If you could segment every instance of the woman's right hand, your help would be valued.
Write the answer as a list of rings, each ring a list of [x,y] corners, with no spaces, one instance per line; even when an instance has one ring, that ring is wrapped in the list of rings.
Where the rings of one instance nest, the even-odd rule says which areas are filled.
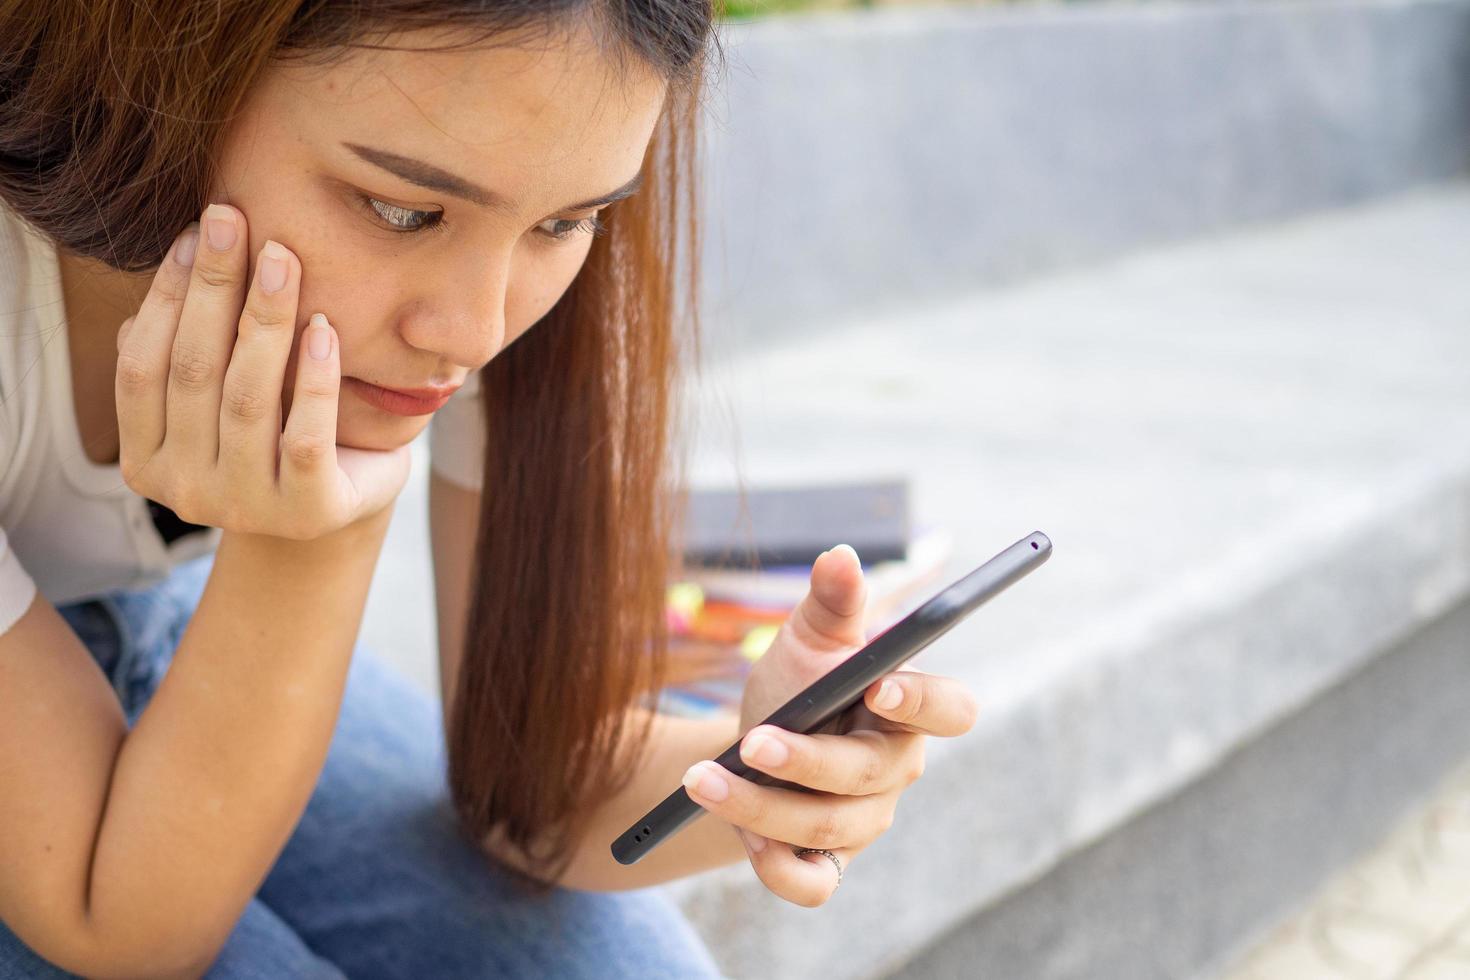
[[[242,212],[217,203],[178,238],[157,271],[140,310],[120,327],[115,389],[122,475],[129,488],[172,509],[183,520],[230,530],[304,540],[316,538],[372,516],[391,504],[406,482],[410,465],[407,445],[388,451],[360,450],[335,444],[341,367],[336,335],[322,314],[315,314],[302,334],[292,401],[283,432],[281,401],[285,370],[294,341],[301,271],[299,259],[281,244],[267,241],[258,258],[254,280],[247,285],[249,237]],[[311,356],[313,341],[325,344],[325,357]],[[211,243],[210,224],[223,221],[214,229],[222,250]]]

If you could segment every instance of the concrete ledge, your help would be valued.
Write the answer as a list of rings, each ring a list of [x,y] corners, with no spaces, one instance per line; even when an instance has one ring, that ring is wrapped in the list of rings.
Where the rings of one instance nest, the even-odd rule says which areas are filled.
[[[1142,247],[1337,206],[1466,172],[1470,148],[1470,4],[1462,0],[1308,0],[1276,3],[1166,2],[948,5],[778,17],[726,26],[730,68],[709,98],[705,307],[716,332],[737,332],[746,344],[778,341],[881,309],[894,311]]]
[[[698,391],[704,410],[694,481],[727,481],[732,462],[750,482],[911,473],[920,514],[950,526],[959,543],[954,576],[1033,528],[1051,534],[1057,551],[1048,566],[920,655],[914,667],[965,679],[986,707],[980,725],[963,739],[930,741],[927,775],[907,794],[894,829],[861,856],[840,892],[818,912],[775,898],[743,867],[732,867],[670,886],[733,977],[881,977],[933,941],[1213,770],[1230,754],[1434,621],[1470,594],[1470,360],[1470,295],[1460,285],[1470,262],[1470,185],[1453,184],[1282,225],[1184,245],[898,317],[871,316],[839,335],[808,337],[710,369]],[[735,417],[743,453],[722,442],[712,418]]]
[[[1167,980],[1214,976],[1245,941],[1263,933],[1332,875],[1372,845],[1395,823],[1404,804],[1433,790],[1443,775],[1470,756],[1470,725],[1465,725],[1465,692],[1470,686],[1470,604],[1462,604],[1231,754],[1219,767],[1099,842],[1070,857],[1046,876],[963,924],[900,969],[905,980],[933,978],[1025,978],[1029,980]],[[1363,922],[1339,922],[1336,939],[1347,941],[1359,968],[1381,940],[1382,919]],[[1321,961],[1316,971],[1260,972],[1265,980],[1305,980],[1309,977],[1360,975]],[[1403,916],[1404,908],[1382,908],[1390,918]],[[1401,943],[1412,948],[1412,927]]]

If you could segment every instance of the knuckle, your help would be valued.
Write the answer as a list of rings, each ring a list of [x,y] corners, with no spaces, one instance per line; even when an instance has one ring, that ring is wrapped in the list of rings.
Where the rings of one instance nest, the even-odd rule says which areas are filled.
[[[182,520],[192,523],[205,524],[210,523],[202,519],[200,503],[200,495],[194,487],[184,487],[171,495],[171,501],[167,504]]]
[[[926,699],[928,683],[922,678],[913,678],[911,682],[906,684],[904,690],[904,701],[902,706],[905,719],[912,719],[922,715]]]
[[[880,813],[879,824],[879,828],[880,834],[887,834],[892,828],[895,821],[895,811],[893,807],[884,807]]]
[[[879,784],[884,775],[885,769],[883,759],[879,753],[875,751],[866,753],[857,780],[857,789],[862,793],[866,793]]]
[[[193,276],[198,284],[212,290],[225,290],[235,288],[241,281],[239,273],[231,266],[229,256],[222,256],[195,263]]]
[[[735,820],[742,825],[750,828],[757,833],[763,833],[761,828],[768,827],[771,813],[769,792],[758,788],[758,792],[733,794],[726,806],[732,806]]]
[[[138,393],[148,389],[152,381],[152,373],[144,361],[135,354],[128,352],[120,352],[117,360],[116,375],[117,383],[125,393]]]
[[[825,809],[812,825],[809,834],[809,842],[803,846],[823,848],[829,848],[837,844],[841,828],[839,818],[835,809],[830,807]]]
[[[810,784],[825,785],[831,768],[830,762],[825,753],[820,750],[809,752],[803,746],[793,747],[790,768],[793,773],[799,773],[801,777],[800,781]]]
[[[161,307],[174,308],[182,304],[187,295],[189,284],[189,273],[184,270],[175,270],[169,267],[172,263],[165,262],[153,282],[153,289],[156,301]]]
[[[298,382],[298,392],[306,397],[316,399],[328,399],[334,397],[337,393],[337,385],[332,378],[314,376],[309,374],[300,378]]]
[[[144,458],[140,459],[137,450],[130,444],[120,446],[119,461],[119,468],[125,484],[132,490],[142,496],[157,499],[150,480],[145,475],[148,460]]]
[[[288,456],[298,464],[313,465],[321,461],[326,455],[328,448],[326,441],[320,437],[308,434],[294,434],[284,439],[284,449]]]
[[[263,420],[270,413],[271,402],[259,391],[243,385],[237,385],[232,388],[225,399],[228,412],[237,420],[251,423]]]
[[[920,753],[915,763],[911,766],[908,776],[908,784],[911,785],[919,780],[923,776],[926,765],[924,754]]]
[[[247,320],[257,327],[266,330],[274,332],[286,327],[294,328],[294,318],[288,310],[262,302],[252,302],[247,308],[245,312]]]
[[[170,377],[179,389],[189,392],[198,392],[208,387],[213,375],[213,367],[203,350],[188,344],[176,344],[172,352],[170,362]]]

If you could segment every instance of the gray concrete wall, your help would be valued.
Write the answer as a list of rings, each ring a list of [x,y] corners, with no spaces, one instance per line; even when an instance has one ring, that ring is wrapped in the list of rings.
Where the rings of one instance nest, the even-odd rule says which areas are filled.
[[[1108,3],[896,9],[774,18],[726,27],[729,64],[708,105],[705,292],[710,328],[742,346],[841,322],[855,313],[913,308],[938,297],[1138,247],[1325,208],[1463,172],[1470,163],[1470,3],[1460,0],[1307,3]]]

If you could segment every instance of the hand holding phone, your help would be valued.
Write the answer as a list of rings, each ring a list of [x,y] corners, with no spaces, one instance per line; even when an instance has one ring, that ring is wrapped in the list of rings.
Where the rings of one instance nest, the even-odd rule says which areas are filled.
[[[1048,560],[1052,542],[1043,533],[1034,531],[948,587],[871,640],[822,677],[798,693],[761,722],[790,732],[813,733],[859,702],[868,686],[896,669],[956,625],[986,601]],[[681,786],[611,843],[613,856],[622,864],[633,864],[705,811]],[[733,775],[763,785],[791,785],[744,764],[739,739],[714,760]]]

